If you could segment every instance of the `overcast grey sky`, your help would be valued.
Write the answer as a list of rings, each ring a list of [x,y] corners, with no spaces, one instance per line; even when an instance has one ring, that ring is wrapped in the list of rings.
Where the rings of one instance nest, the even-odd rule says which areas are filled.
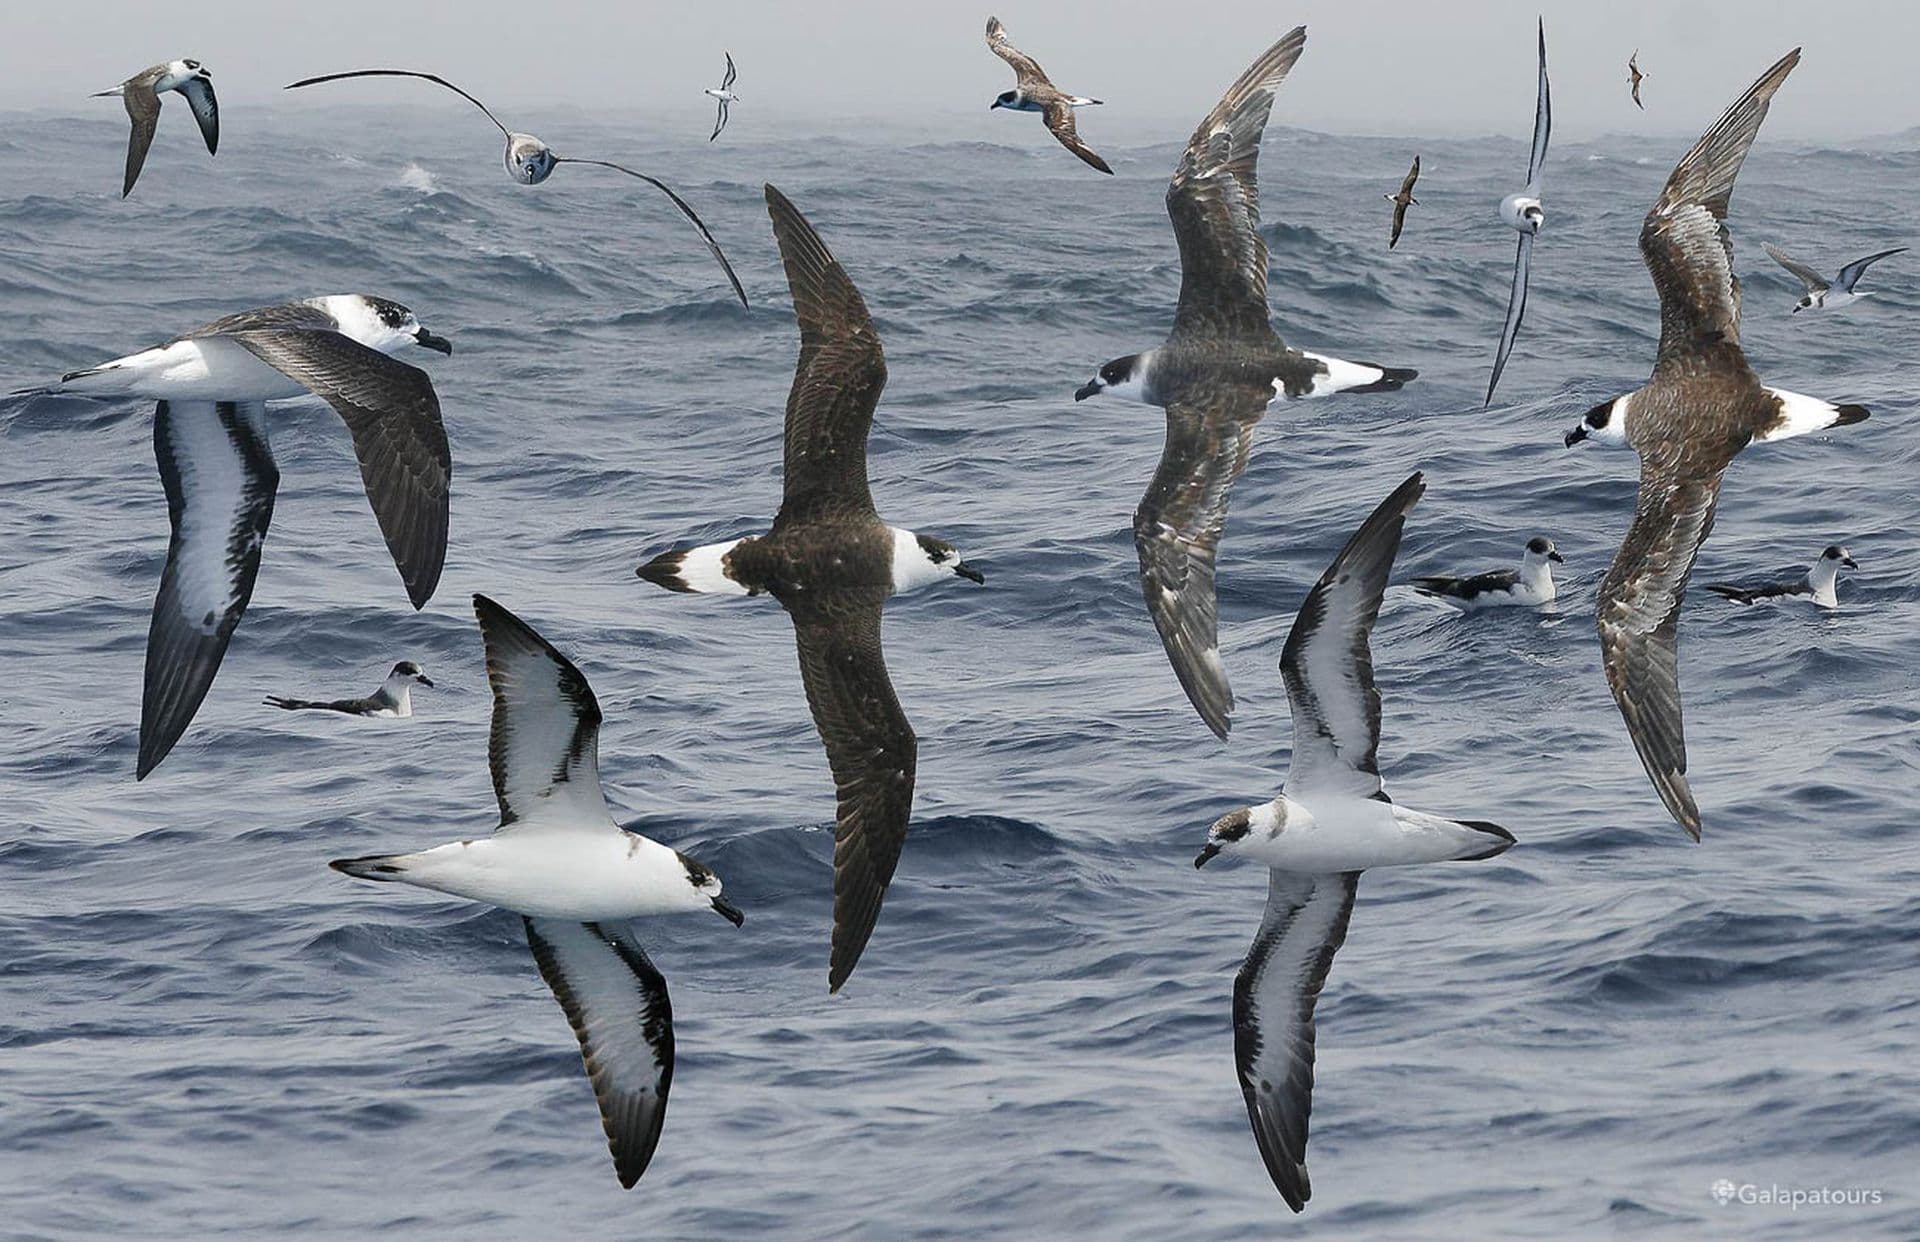
[[[466,0],[428,4],[413,0],[7,0],[6,38],[0,41],[0,106],[88,114],[105,104],[83,97],[161,59],[194,55],[212,68],[230,125],[248,108],[296,106],[276,88],[297,77],[364,66],[436,70],[503,110],[571,104],[657,117],[662,126],[698,128],[726,48],[740,64],[740,137],[751,136],[754,115],[779,116],[778,131],[857,132],[865,108],[911,108],[929,136],[997,135],[1016,121],[985,107],[1012,79],[982,43],[985,18],[994,11],[1063,88],[1108,100],[1098,123],[1122,142],[1179,138],[1258,51],[1298,22],[1309,26],[1308,48],[1281,97],[1276,122],[1342,133],[1524,136],[1532,123],[1532,20],[1545,14],[1555,97],[1555,135],[1574,138],[1610,131],[1695,135],[1780,53],[1803,44],[1806,57],[1778,99],[1767,127],[1775,137],[1842,138],[1890,133],[1920,124],[1920,84],[1912,69],[1920,5],[1884,0],[1627,0],[1533,3],[1486,0],[993,0],[980,5],[927,0]],[[328,102],[432,101],[429,85],[352,84],[328,88]],[[1646,73],[1644,117],[1629,104],[1623,66],[1637,46]]]

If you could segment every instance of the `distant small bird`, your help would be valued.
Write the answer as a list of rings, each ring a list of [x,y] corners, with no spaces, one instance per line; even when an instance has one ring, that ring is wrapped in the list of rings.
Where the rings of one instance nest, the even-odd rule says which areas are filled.
[[[1846,547],[1830,544],[1813,564],[1809,572],[1798,579],[1754,584],[1709,583],[1707,589],[1739,604],[1750,605],[1762,599],[1806,597],[1815,605],[1822,608],[1838,608],[1836,585],[1840,567],[1858,569],[1857,563]]]
[[[160,92],[175,91],[183,95],[194,115],[210,155],[216,154],[219,136],[218,109],[210,72],[197,60],[182,59],[151,67],[111,89],[95,93],[94,97],[119,95],[132,124],[124,174],[123,198],[129,195],[140,173],[153,139],[161,109]]]
[[[991,16],[985,30],[988,47],[1012,67],[1016,75],[1016,88],[1000,94],[989,107],[1043,113],[1045,124],[1059,142],[1086,163],[1102,172],[1111,174],[1112,170],[1105,160],[1085,145],[1078,137],[1073,112],[1074,107],[1103,104],[1101,100],[1064,94],[1056,88],[1036,61],[1012,46],[999,19]]]
[[[711,910],[739,927],[744,915],[722,895],[722,882],[708,866],[614,822],[598,773],[598,737],[604,717],[581,670],[522,620],[484,595],[474,595],[494,704],[487,753],[500,819],[491,835],[458,840],[421,852],[336,859],[327,865],[343,874],[376,882],[399,882],[520,913],[535,963],[575,1031],[622,1188],[632,1188],[650,1163],[661,1136],[675,1061],[674,1019],[666,982],[627,926],[632,918]]]
[[[1807,291],[1791,311],[1796,314],[1802,310],[1837,308],[1871,295],[1871,291],[1855,291],[1856,284],[1870,265],[1892,255],[1904,252],[1909,248],[1901,247],[1879,252],[1857,260],[1843,267],[1831,283],[1810,267],[1791,258],[1771,243],[1762,243],[1763,251],[1802,282]]]
[[[1640,85],[1645,76],[1637,65],[1637,48],[1630,58],[1629,67],[1632,100],[1640,109],[1645,110],[1640,95]]]
[[[1407,516],[1424,491],[1422,476],[1415,472],[1362,523],[1306,597],[1285,642],[1279,664],[1293,724],[1293,743],[1283,791],[1269,802],[1233,811],[1213,822],[1194,865],[1201,868],[1217,857],[1243,857],[1268,866],[1269,888],[1263,919],[1234,982],[1231,1011],[1237,1072],[1253,1133],[1269,1175],[1288,1206],[1299,1213],[1312,1194],[1305,1161],[1315,1076],[1315,1004],[1345,938],[1362,870],[1378,867],[1492,859],[1515,845],[1514,835],[1494,822],[1445,818],[1404,807],[1386,795],[1378,764],[1382,711],[1369,643]]]
[[[310,700],[277,696],[266,696],[265,704],[288,710],[323,710],[368,717],[407,718],[412,716],[410,691],[415,684],[432,689],[434,684],[417,663],[409,660],[396,663],[380,688],[366,698],[326,701]]]
[[[737,77],[737,72],[730,53],[726,53],[726,68],[722,83],[719,88],[708,88],[703,93],[717,100],[717,115],[716,124],[710,138],[710,142],[716,139],[725,127],[729,117],[729,105],[739,98],[731,88]]]
[[[534,185],[544,182],[559,163],[571,163],[604,167],[644,181],[664,193],[696,229],[725,274],[743,307],[748,305],[746,295],[730,264],[708,228],[691,207],[672,189],[656,178],[610,161],[562,156],[537,137],[509,130],[476,98],[444,78],[425,72],[388,69],[372,69],[323,75],[297,81],[283,88],[289,90],[327,82],[360,77],[408,77],[426,80],[451,90],[479,108],[506,138],[505,165],[511,176],[522,185]]]
[[[1556,590],[1550,565],[1565,562],[1552,540],[1540,535],[1527,541],[1520,568],[1496,570],[1466,577],[1425,576],[1411,578],[1410,584],[1417,594],[1440,600],[1464,611],[1501,606],[1539,606],[1555,600]]]
[[[1420,173],[1420,158],[1416,156],[1397,193],[1382,196],[1395,204],[1390,239],[1390,249],[1396,246],[1401,235],[1408,205],[1418,205],[1418,200],[1413,196],[1412,191]]]
[[[1506,197],[1499,206],[1500,217],[1519,233],[1509,304],[1484,404],[1490,404],[1522,323],[1527,300],[1532,245],[1543,224],[1541,197],[1541,175],[1550,135],[1550,94],[1544,38],[1544,24],[1541,20],[1539,31],[1536,112],[1527,183],[1523,191]]]

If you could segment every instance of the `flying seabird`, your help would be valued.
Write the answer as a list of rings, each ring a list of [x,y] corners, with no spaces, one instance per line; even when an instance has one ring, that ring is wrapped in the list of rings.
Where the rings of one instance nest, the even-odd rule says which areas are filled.
[[[559,163],[570,163],[608,168],[646,182],[665,194],[698,231],[706,245],[723,270],[742,306],[747,306],[747,298],[741,285],[719,245],[698,215],[674,190],[656,178],[613,162],[560,155],[540,139],[528,134],[511,131],[479,100],[445,79],[427,72],[387,69],[370,69],[322,75],[301,80],[282,88],[289,90],[343,79],[365,77],[410,77],[430,81],[453,91],[478,107],[507,139],[504,160],[507,171],[521,185],[534,185],[545,181]]]
[[[417,663],[410,661],[401,661],[395,664],[380,688],[365,698],[325,701],[311,700],[270,695],[265,698],[265,704],[288,710],[323,710],[368,717],[405,718],[412,716],[410,692],[415,684],[432,689],[434,684]]]
[[[1645,110],[1640,95],[1640,85],[1645,76],[1637,65],[1637,48],[1630,57],[1629,67],[1631,93],[1632,99],[1638,109]]]
[[[1397,806],[1384,792],[1377,764],[1381,713],[1369,642],[1407,515],[1425,490],[1417,472],[1400,485],[1358,529],[1303,603],[1283,649],[1280,665],[1293,722],[1293,748],[1283,792],[1266,804],[1237,810],[1214,822],[1194,865],[1199,868],[1218,855],[1244,855],[1271,868],[1265,915],[1235,982],[1232,1009],[1237,1069],[1254,1135],[1270,1176],[1289,1207],[1300,1212],[1312,1193],[1305,1162],[1315,1058],[1314,1006],[1345,937],[1360,875],[1365,868],[1496,857],[1516,843],[1510,831],[1490,822],[1452,820]]]
[[[1080,106],[1101,105],[1103,100],[1067,95],[1057,89],[1037,62],[1011,45],[999,19],[990,16],[986,29],[986,40],[990,50],[1009,64],[1016,74],[1016,88],[1000,94],[990,106],[990,110],[998,108],[1043,113],[1045,125],[1062,146],[1099,171],[1110,174],[1112,170],[1105,160],[1085,145],[1078,137],[1073,109]]]
[[[120,96],[131,122],[123,186],[123,198],[129,195],[137,180],[154,137],[161,106],[160,93],[172,90],[182,94],[194,115],[210,155],[216,154],[219,136],[218,109],[210,72],[197,60],[181,59],[154,66],[111,89],[95,93],[94,97]]]
[[[1412,191],[1420,173],[1420,160],[1416,155],[1397,193],[1382,196],[1394,203],[1390,241],[1390,249],[1395,247],[1402,231],[1408,205],[1418,205],[1418,200],[1413,196]]]
[[[535,961],[574,1029],[598,1103],[620,1184],[630,1189],[646,1169],[660,1138],[674,1065],[672,1014],[666,983],[625,923],[641,916],[712,910],[739,927],[744,915],[722,896],[722,883],[709,867],[614,822],[596,768],[601,711],[582,672],[526,623],[484,595],[472,597],[484,641],[493,708],[488,754],[501,819],[492,836],[458,841],[416,853],[332,860],[329,867],[360,879],[410,884],[520,913]]]
[[[1539,26],[1538,60],[1539,70],[1534,128],[1526,188],[1501,200],[1499,217],[1519,233],[1508,309],[1484,405],[1490,405],[1523,319],[1527,298],[1532,244],[1543,223],[1541,175],[1552,125],[1543,18]]]
[[[1706,589],[1743,605],[1750,605],[1762,599],[1806,597],[1816,606],[1829,609],[1838,607],[1836,584],[1840,568],[1858,569],[1858,564],[1847,549],[1839,545],[1830,545],[1825,549],[1807,574],[1792,580],[1745,584],[1709,583]]]
[[[1797,47],[1763,74],[1679,162],[1643,223],[1639,245],[1661,301],[1661,338],[1651,379],[1644,387],[1591,408],[1565,438],[1569,447],[1583,440],[1633,448],[1640,456],[1640,485],[1634,520],[1599,590],[1596,619],[1607,679],[1644,767],[1670,813],[1697,841],[1701,819],[1688,783],[1677,660],[1677,626],[1685,588],[1700,546],[1711,531],[1723,471],[1749,443],[1777,440],[1865,420],[1870,411],[1762,386],[1739,344],[1740,290],[1725,220],[1734,183],[1774,94],[1800,59]]]
[[[450,454],[436,394],[426,372],[388,356],[412,345],[450,354],[452,344],[424,329],[408,308],[383,298],[353,293],[240,312],[194,330],[166,344],[63,376],[60,392],[155,399],[154,452],[167,495],[172,534],[148,639],[137,777],[143,778],[165,757],[198,710],[251,596],[280,477],[269,444],[265,403],[313,392],[337,410],[351,434],[368,498],[415,609],[423,607],[437,586],[446,552]]]
[[[1440,600],[1464,611],[1501,606],[1541,606],[1555,599],[1556,591],[1551,565],[1564,562],[1552,539],[1537,535],[1526,543],[1520,568],[1490,571],[1467,577],[1423,576],[1411,578],[1410,584],[1417,594]]]
[[[881,344],[859,290],[805,218],[782,193],[768,184],[765,198],[790,284],[802,345],[786,408],[783,500],[768,534],[660,554],[636,570],[640,577],[673,591],[774,596],[795,627],[800,667],[809,705],[837,786],[834,917],[829,982],[836,992],[852,971],[872,932],[908,830],[918,743],[890,682],[881,646],[881,613],[887,596],[954,578],[984,581],[949,542],[885,524],[874,509],[865,458],[872,417],[888,375]]]
[[[1348,361],[1289,348],[1272,329],[1267,302],[1268,250],[1260,229],[1256,169],[1260,143],[1275,91],[1303,50],[1306,27],[1297,27],[1267,50],[1244,72],[1193,133],[1171,180],[1165,199],[1180,252],[1183,277],[1171,334],[1159,348],[1110,360],[1074,394],[1076,402],[1106,391],[1165,408],[1168,432],[1159,465],[1133,520],[1145,599],[1177,676],[1200,717],[1222,739],[1228,735],[1233,697],[1218,651],[1214,574],[1231,485],[1247,467],[1254,430],[1271,401],[1344,392],[1391,392],[1416,377],[1417,371]]]
[[[1793,259],[1771,243],[1762,243],[1762,249],[1780,265],[1799,279],[1805,287],[1806,293],[1791,310],[1796,314],[1805,309],[1837,308],[1871,295],[1871,291],[1855,292],[1855,286],[1868,267],[1879,260],[1906,251],[1904,246],[1876,253],[1854,261],[1842,268],[1831,283],[1812,268]]]
[[[726,53],[726,69],[721,86],[717,89],[711,88],[705,89],[703,93],[717,100],[717,115],[716,124],[710,138],[710,142],[716,139],[727,124],[730,104],[739,98],[731,88],[737,77],[736,69],[730,53]]]

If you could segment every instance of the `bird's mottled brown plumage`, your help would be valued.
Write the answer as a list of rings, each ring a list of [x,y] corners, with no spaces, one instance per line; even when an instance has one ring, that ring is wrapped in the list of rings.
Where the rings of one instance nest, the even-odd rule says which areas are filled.
[[[1412,192],[1420,174],[1420,159],[1416,155],[1397,193],[1387,196],[1394,204],[1390,239],[1390,249],[1395,247],[1401,236],[1408,206],[1415,204],[1418,200],[1414,198]]]
[[[1024,102],[1036,105],[1042,110],[1044,123],[1059,143],[1089,165],[1102,172],[1112,174],[1111,166],[1078,137],[1072,97],[1056,88],[1037,61],[1011,45],[1003,25],[997,17],[990,17],[986,29],[986,42],[991,51],[1009,64],[1016,74],[1015,94]],[[1094,104],[1099,100],[1082,100]]]

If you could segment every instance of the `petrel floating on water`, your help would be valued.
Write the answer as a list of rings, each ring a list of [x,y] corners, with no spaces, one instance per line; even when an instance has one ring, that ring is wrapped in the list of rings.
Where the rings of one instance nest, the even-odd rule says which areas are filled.
[[[739,927],[743,914],[722,896],[721,880],[707,866],[613,822],[596,767],[602,712],[582,672],[526,623],[484,595],[474,595],[494,701],[488,756],[500,822],[490,836],[461,840],[420,852],[333,860],[330,867],[357,878],[408,884],[519,912],[537,966],[575,1031],[622,1187],[631,1188],[646,1170],[660,1139],[674,1068],[674,1033],[667,984],[625,924],[635,917],[712,910]]]
[[[1553,601],[1557,595],[1551,565],[1564,562],[1553,541],[1545,536],[1536,536],[1525,544],[1520,567],[1489,571],[1465,577],[1419,576],[1409,580],[1416,594],[1439,600],[1463,611],[1505,606],[1539,606]]]
[[[1425,490],[1418,472],[1403,482],[1357,530],[1303,602],[1283,649],[1280,665],[1293,724],[1291,759],[1283,793],[1266,803],[1232,812],[1212,824],[1196,868],[1221,855],[1249,857],[1271,869],[1264,917],[1234,984],[1232,1011],[1236,1066],[1254,1136],[1270,1176],[1289,1207],[1300,1212],[1312,1193],[1305,1162],[1314,1079],[1315,1004],[1345,937],[1361,873],[1365,868],[1496,857],[1516,843],[1512,833],[1492,822],[1451,820],[1395,805],[1385,793],[1377,762],[1382,704],[1373,673],[1370,638],[1408,514]]]
[[[266,402],[315,393],[335,409],[352,435],[365,490],[414,608],[422,608],[438,585],[446,550],[451,460],[437,396],[426,372],[389,356],[411,346],[451,354],[452,344],[422,327],[411,310],[387,299],[363,295],[338,295],[240,312],[191,331],[167,344],[64,375],[59,391],[105,397],[130,396],[155,399],[154,452],[167,495],[172,534],[148,640],[137,777],[144,778],[167,754],[198,711],[251,596],[280,478],[269,444]]]
[[[1569,446],[1584,440],[1633,448],[1640,456],[1640,485],[1633,522],[1599,590],[1596,619],[1606,677],[1644,768],[1671,815],[1697,841],[1702,819],[1688,782],[1678,675],[1677,626],[1684,595],[1699,549],[1712,529],[1723,472],[1746,445],[1864,421],[1870,412],[1861,405],[1840,405],[1762,385],[1740,346],[1740,292],[1726,220],[1733,186],[1773,97],[1800,59],[1797,47],[1762,75],[1679,162],[1643,223],[1638,244],[1661,301],[1661,336],[1652,376],[1644,387],[1591,408],[1565,438]]]
[[[415,685],[431,688],[435,685],[417,663],[412,661],[401,661],[396,663],[380,687],[371,695],[361,698],[338,700],[313,700],[270,695],[265,698],[264,704],[288,710],[319,710],[366,717],[407,718],[412,716],[411,691]]]
[[[1840,545],[1829,545],[1817,559],[1808,572],[1795,579],[1758,583],[1708,583],[1706,589],[1737,603],[1748,605],[1764,600],[1804,598],[1818,607],[1829,609],[1838,607],[1836,586],[1840,568],[1858,569],[1858,565],[1848,549]]]
[[[1275,92],[1303,50],[1307,31],[1299,26],[1261,54],[1219,101],[1192,135],[1170,182],[1165,201],[1181,257],[1182,281],[1171,334],[1159,348],[1114,359],[1074,393],[1076,401],[1107,392],[1165,408],[1167,435],[1159,465],[1133,520],[1144,598],[1180,683],[1203,721],[1220,738],[1228,735],[1234,698],[1218,651],[1215,562],[1226,519],[1230,488],[1248,466],[1254,429],[1272,401],[1337,393],[1393,391],[1416,377],[1417,371],[1348,361],[1290,348],[1273,330],[1267,305],[1268,249],[1260,228],[1256,163]]]
[[[131,122],[123,186],[123,198],[129,195],[139,176],[154,137],[161,108],[160,92],[176,91],[185,98],[197,122],[210,155],[216,154],[219,137],[218,108],[210,72],[197,60],[182,59],[151,67],[113,88],[95,93],[95,97],[120,95]]]
[[[794,625],[803,683],[837,788],[834,907],[829,983],[836,992],[851,974],[872,932],[907,834],[917,765],[917,740],[891,685],[881,645],[882,608],[890,595],[958,577],[981,583],[983,577],[946,541],[886,524],[875,509],[867,474],[867,442],[874,412],[888,376],[882,346],[860,292],[808,222],[783,194],[769,184],[764,191],[792,294],[802,345],[786,409],[783,501],[768,534],[660,554],[636,570],[640,576],[672,591],[774,596]]]
[[[432,82],[453,91],[479,108],[506,138],[504,163],[511,176],[520,184],[533,185],[546,181],[558,164],[569,163],[607,168],[644,181],[664,193],[696,229],[725,274],[743,307],[748,305],[743,288],[716,240],[692,207],[664,182],[622,165],[604,160],[562,156],[535,136],[509,130],[482,102],[461,88],[434,74],[410,70],[370,69],[317,76],[298,81],[283,88],[289,90],[327,82],[360,77],[412,77]]]

